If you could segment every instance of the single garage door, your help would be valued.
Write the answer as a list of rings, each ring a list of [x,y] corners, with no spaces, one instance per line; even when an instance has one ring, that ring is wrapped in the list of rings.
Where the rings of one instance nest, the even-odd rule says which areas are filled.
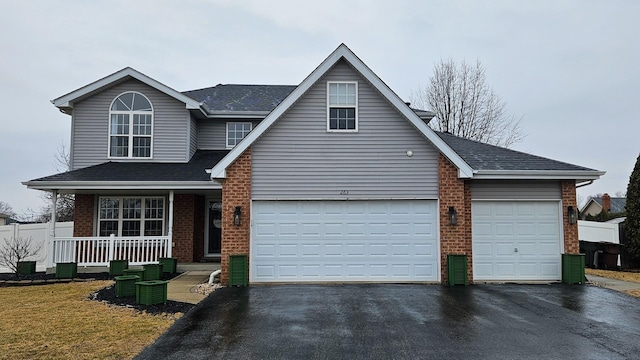
[[[561,280],[561,236],[559,208],[559,202],[553,201],[473,201],[472,206],[473,266],[474,280]]]
[[[250,253],[250,282],[302,282],[349,281],[407,282],[418,281],[438,281],[439,268],[438,259],[436,201],[414,201],[396,200],[392,201],[252,201],[252,235]]]

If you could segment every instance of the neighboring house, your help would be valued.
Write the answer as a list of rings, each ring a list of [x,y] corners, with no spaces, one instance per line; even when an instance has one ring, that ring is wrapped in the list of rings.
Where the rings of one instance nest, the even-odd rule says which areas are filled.
[[[25,182],[29,188],[76,195],[74,238],[56,238],[54,244],[86,262],[107,252],[109,258],[128,257],[134,262],[141,260],[121,249],[135,247],[172,255],[184,263],[218,256],[221,261],[223,284],[229,281],[229,255],[247,254],[250,283],[299,282],[446,282],[448,254],[467,254],[469,279],[473,281],[561,280],[561,253],[578,253],[577,224],[568,218],[576,213],[576,184],[598,179],[603,172],[435,132],[426,126],[433,113],[412,109],[344,45],[340,45],[297,86],[225,85],[181,93],[128,67],[52,101],[55,106],[72,117],[71,171]]]
[[[0,214],[0,226],[3,226],[9,224],[10,217],[8,215],[1,213]]]
[[[626,197],[611,197],[606,193],[599,197],[590,197],[587,202],[582,208],[580,212],[581,216],[583,219],[588,215],[595,216],[602,212],[603,210],[608,213],[620,213],[625,211],[626,203]]]

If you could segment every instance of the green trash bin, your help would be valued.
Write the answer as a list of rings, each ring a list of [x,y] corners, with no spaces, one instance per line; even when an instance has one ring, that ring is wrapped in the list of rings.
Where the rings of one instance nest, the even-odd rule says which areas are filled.
[[[447,255],[447,267],[448,281],[450,286],[459,285],[468,285],[467,272],[467,255]]]
[[[248,255],[229,255],[229,286],[238,286],[242,287],[248,285]]]
[[[585,254],[562,254],[562,279],[563,283],[570,284],[585,284]]]

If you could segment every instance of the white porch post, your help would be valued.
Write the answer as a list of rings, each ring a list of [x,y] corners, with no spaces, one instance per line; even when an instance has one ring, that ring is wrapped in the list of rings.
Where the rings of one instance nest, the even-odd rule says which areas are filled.
[[[172,255],[173,240],[172,239],[173,224],[174,210],[174,191],[170,191],[169,194],[169,217],[168,222],[169,220],[168,229],[168,242],[167,257],[171,257]]]
[[[54,265],[53,260],[54,262],[55,241],[56,217],[57,201],[58,193],[55,189],[51,193],[52,195],[50,225],[49,247],[48,245],[49,251],[47,255],[47,267],[53,267]]]

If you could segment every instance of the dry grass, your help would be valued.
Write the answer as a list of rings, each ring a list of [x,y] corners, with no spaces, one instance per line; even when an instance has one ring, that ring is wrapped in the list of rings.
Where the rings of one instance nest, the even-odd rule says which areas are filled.
[[[0,288],[0,313],[2,317],[0,324],[0,359],[115,359],[132,358],[161,334],[176,320],[172,317],[137,313],[131,309],[114,307],[106,304],[88,300],[87,296],[94,291],[111,284],[111,280],[93,282],[46,285],[41,286]]]
[[[616,271],[607,270],[591,269],[587,268],[584,272],[588,275],[592,275],[621,280],[633,282],[640,283],[640,273],[636,272],[632,272]],[[640,297],[640,290],[631,290],[625,292],[635,297]]]

